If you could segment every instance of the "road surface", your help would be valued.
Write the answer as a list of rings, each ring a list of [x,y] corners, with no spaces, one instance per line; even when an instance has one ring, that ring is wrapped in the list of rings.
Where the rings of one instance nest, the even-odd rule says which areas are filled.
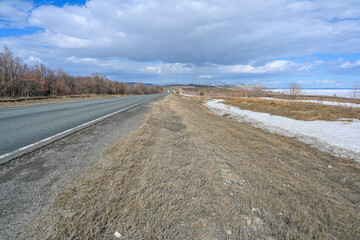
[[[49,207],[57,196],[77,175],[79,171],[86,169],[91,163],[95,161],[110,147],[118,141],[136,129],[141,123],[144,117],[149,112],[154,102],[162,98],[158,98],[151,101],[138,105],[107,118],[103,121],[63,138],[48,145],[0,166],[0,239],[30,239],[25,236],[29,231],[28,227],[35,227],[47,212]]]
[[[61,103],[30,106],[13,108],[0,110],[0,164],[4,164],[11,159],[17,157],[69,134],[86,126],[94,123],[93,121],[113,113],[120,111],[136,104],[163,96],[163,94],[157,95],[146,95],[117,98],[100,99]]]

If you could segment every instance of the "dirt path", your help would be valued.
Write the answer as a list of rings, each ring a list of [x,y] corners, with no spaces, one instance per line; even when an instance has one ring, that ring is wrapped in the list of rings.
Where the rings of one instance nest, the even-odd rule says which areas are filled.
[[[55,201],[53,217],[55,231],[54,238],[86,239],[114,239],[114,232],[118,231],[123,235],[120,239],[332,239],[356,239],[360,234],[360,169],[358,164],[353,161],[341,159],[318,151],[290,138],[273,135],[243,124],[215,115],[195,100],[188,100],[174,95],[170,95],[155,106],[142,126],[126,138],[116,144],[85,174]]]

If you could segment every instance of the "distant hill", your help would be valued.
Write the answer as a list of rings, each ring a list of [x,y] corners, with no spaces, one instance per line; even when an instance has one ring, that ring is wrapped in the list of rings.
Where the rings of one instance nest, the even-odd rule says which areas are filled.
[[[124,82],[124,83],[132,85],[135,85],[136,83],[140,83],[142,82]],[[150,86],[158,85],[157,84],[145,83],[142,84]]]

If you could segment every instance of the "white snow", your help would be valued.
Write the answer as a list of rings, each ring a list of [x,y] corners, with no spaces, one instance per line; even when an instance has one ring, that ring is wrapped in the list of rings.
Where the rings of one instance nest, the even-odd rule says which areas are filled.
[[[360,104],[345,102],[338,102],[326,101],[310,100],[297,100],[295,101],[304,102],[308,102],[322,104],[326,105],[330,105],[346,107],[360,108]]]
[[[183,96],[192,97],[197,97],[194,95],[185,94],[182,89],[181,87],[179,90],[179,94]]]
[[[281,99],[266,97],[262,97],[264,98],[259,98],[262,99],[271,100],[288,101],[306,102],[321,104],[325,105],[329,105],[338,106],[347,107],[360,108],[360,104],[353,103],[347,102],[336,102],[328,101],[310,100],[295,100]]]
[[[329,152],[339,156],[353,158],[360,162],[360,121],[355,119],[351,122],[335,121],[306,121],[296,120],[280,116],[276,116],[266,113],[262,113],[239,109],[238,107],[230,106],[220,103],[224,100],[211,100],[204,104],[214,112],[221,115],[229,114],[231,118],[240,122],[246,123],[256,127],[261,128],[269,132],[285,136],[294,137],[323,151]]]
[[[339,97],[345,97],[349,98],[350,96],[351,89],[303,89],[304,94],[307,95],[316,95],[329,96],[333,96],[335,95]],[[266,91],[269,91],[282,93],[287,90],[285,89],[270,89]]]

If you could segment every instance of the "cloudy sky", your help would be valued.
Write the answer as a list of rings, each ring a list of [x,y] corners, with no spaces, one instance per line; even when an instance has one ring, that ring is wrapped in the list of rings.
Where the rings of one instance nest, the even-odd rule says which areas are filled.
[[[27,64],[31,65],[40,62],[54,69],[62,68],[69,73],[83,75],[99,72],[106,74],[111,80],[128,81],[136,81],[159,84],[182,83],[258,83],[270,87],[286,87],[291,81],[296,81],[304,88],[347,88],[360,78],[360,0],[352,0],[202,0],[75,0],[71,1],[59,0],[50,1],[46,0],[33,1],[23,0],[0,0],[0,45],[6,45]]]

